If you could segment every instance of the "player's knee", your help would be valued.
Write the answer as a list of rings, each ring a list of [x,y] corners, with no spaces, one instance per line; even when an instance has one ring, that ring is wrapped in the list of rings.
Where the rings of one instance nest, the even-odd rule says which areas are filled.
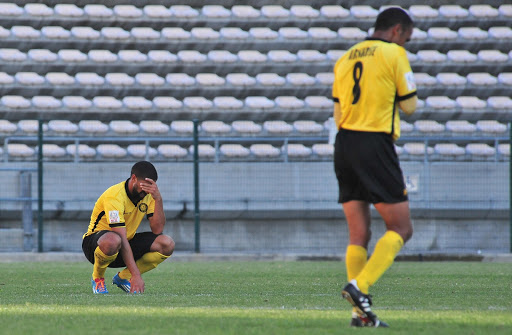
[[[175,247],[175,243],[173,239],[169,236],[165,235],[159,235],[157,239],[158,239],[158,243],[160,251],[159,252],[165,255],[166,255],[170,256],[173,252]]]
[[[113,232],[110,232],[105,234],[98,240],[98,244],[101,250],[108,255],[112,255],[120,251],[121,245],[121,237],[117,234]]]

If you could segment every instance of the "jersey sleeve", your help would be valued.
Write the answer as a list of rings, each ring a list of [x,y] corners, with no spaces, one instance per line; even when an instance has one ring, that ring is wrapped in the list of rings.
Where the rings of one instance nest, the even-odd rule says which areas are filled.
[[[338,89],[338,84],[335,75],[335,79],[332,86],[332,98],[334,102],[339,102]],[[337,66],[339,61],[335,64],[334,69],[334,74],[336,74]]]
[[[405,49],[404,50],[401,46],[399,52],[399,57],[397,57],[396,72],[396,81],[398,100],[405,100],[415,95],[417,90],[414,77]]]
[[[124,204],[117,199],[113,198],[108,198],[104,200],[104,206],[107,222],[110,228],[119,227],[125,227],[124,208]]]

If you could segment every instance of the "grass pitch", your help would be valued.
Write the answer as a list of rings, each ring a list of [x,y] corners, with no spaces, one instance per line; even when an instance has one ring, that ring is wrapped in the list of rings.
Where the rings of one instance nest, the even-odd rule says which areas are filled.
[[[0,263],[0,334],[100,334],[247,334],[340,334],[378,332],[391,334],[512,334],[512,265],[499,263],[445,262],[438,263],[418,262],[397,262],[371,290],[376,314],[391,325],[390,329],[353,329],[348,326],[351,308],[339,295],[346,280],[344,264],[339,262],[172,262],[172,258],[145,275],[146,293],[139,295],[127,295],[109,282],[116,270],[107,269],[107,287],[110,292],[107,296],[93,295],[90,284],[91,265],[86,263]]]

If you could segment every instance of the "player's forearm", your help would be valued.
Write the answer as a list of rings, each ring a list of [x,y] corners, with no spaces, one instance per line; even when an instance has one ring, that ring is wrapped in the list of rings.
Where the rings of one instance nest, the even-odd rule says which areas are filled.
[[[410,115],[414,113],[417,107],[417,103],[418,101],[417,96],[414,96],[408,99],[404,100],[403,100],[399,102],[399,106],[400,108],[405,114]]]
[[[122,237],[121,248],[120,252],[124,262],[126,266],[129,270],[133,277],[134,276],[139,276],[141,275],[133,257],[133,254],[129,243],[126,237]]]
[[[160,200],[155,200],[155,210],[150,220],[150,227],[153,233],[155,234],[159,234],[163,233],[164,228],[166,221],[165,212],[164,214],[163,206],[163,202],[160,198]]]

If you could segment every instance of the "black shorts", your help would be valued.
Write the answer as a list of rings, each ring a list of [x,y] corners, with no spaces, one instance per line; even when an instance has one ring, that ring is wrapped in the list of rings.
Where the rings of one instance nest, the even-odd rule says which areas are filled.
[[[371,203],[396,203],[408,200],[406,188],[402,172],[391,135],[384,133],[354,131],[341,129],[336,137],[334,156],[334,167],[339,186],[339,203],[355,200],[365,201]]]
[[[147,253],[150,252],[150,248],[154,241],[159,235],[155,234],[151,232],[144,232],[140,233],[136,233],[132,239],[129,242],[133,254],[134,260],[137,260]],[[89,261],[94,265],[94,253],[98,245],[97,242],[100,237],[106,233],[111,231],[103,230],[88,236],[83,239],[82,248],[84,254]],[[113,268],[125,267],[126,266],[120,252],[117,257],[108,267]]]

